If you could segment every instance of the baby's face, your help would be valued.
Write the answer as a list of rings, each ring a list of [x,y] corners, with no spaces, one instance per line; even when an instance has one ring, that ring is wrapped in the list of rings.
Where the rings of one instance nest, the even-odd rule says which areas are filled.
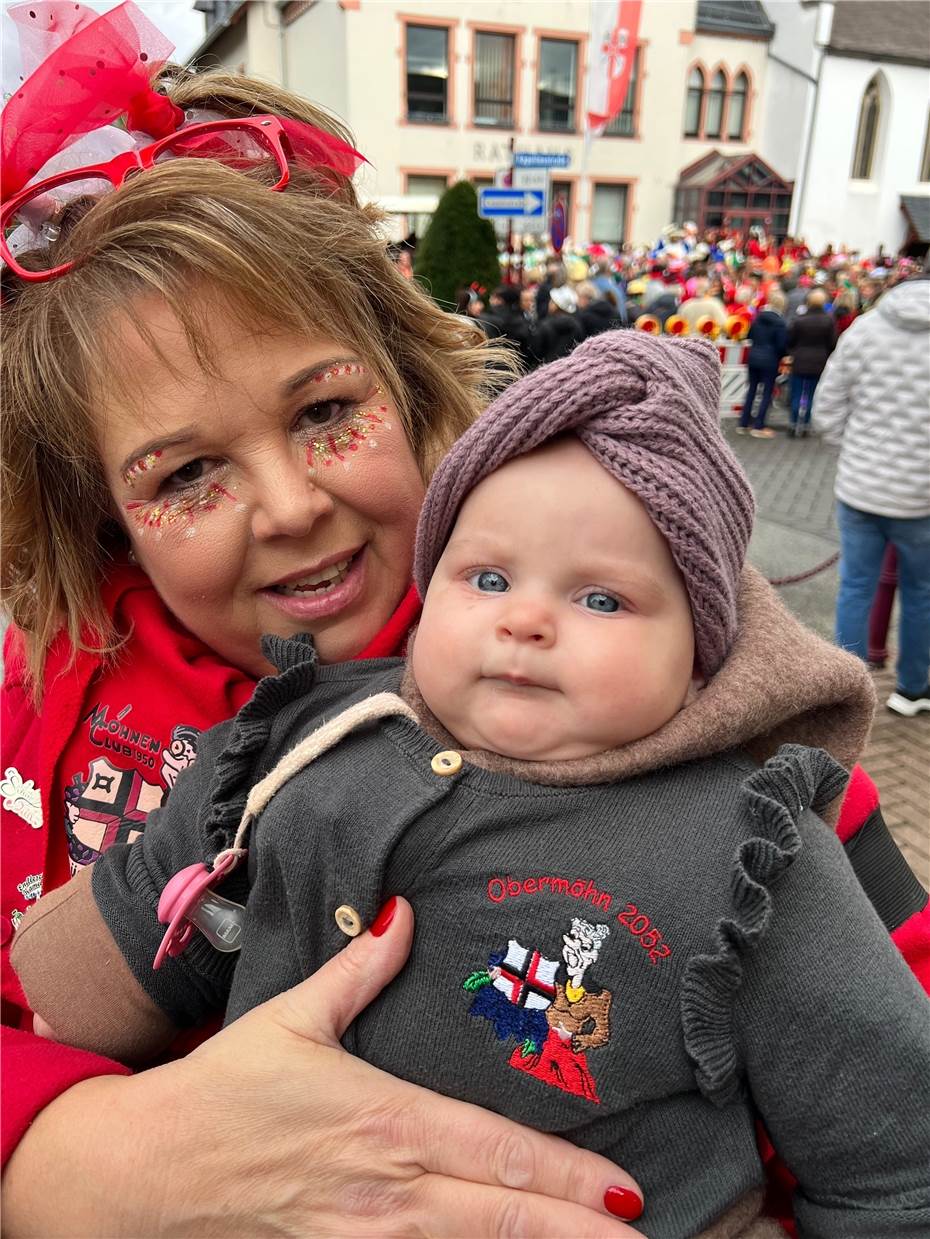
[[[653,733],[680,710],[692,683],[695,642],[687,593],[667,544],[638,499],[604,470],[575,437],[568,437],[508,463],[479,484],[467,498],[431,581],[413,651],[413,673],[427,705],[464,747],[487,749],[512,758],[538,760],[577,758],[608,750]]]

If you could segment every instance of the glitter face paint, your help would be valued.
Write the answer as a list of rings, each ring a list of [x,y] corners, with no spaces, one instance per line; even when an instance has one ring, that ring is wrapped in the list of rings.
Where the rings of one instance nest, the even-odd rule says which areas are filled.
[[[131,501],[125,504],[125,509],[135,522],[141,536],[148,530],[155,530],[159,539],[166,528],[173,530],[180,526],[184,528],[187,537],[196,535],[195,516],[216,510],[222,502],[229,501],[235,504],[237,511],[244,510],[244,505],[238,503],[234,494],[217,483],[210,483],[202,493],[189,495],[181,492],[151,501]]]
[[[320,464],[330,468],[336,461],[346,469],[350,466],[351,454],[357,452],[364,442],[369,448],[376,448],[379,442],[372,435],[379,426],[388,431],[392,429],[391,423],[384,419],[389,407],[384,403],[360,407],[340,426],[312,439],[306,446],[308,472],[313,475]],[[378,399],[384,400],[384,392],[379,387],[375,394]],[[350,367],[336,367],[341,370]]]
[[[315,375],[312,380],[314,384],[328,383],[346,377],[364,375],[368,373],[367,368],[359,363],[339,363],[329,367]]]
[[[131,487],[147,472],[155,466],[163,454],[161,450],[156,450],[138,459],[123,472],[122,477],[124,484]]]

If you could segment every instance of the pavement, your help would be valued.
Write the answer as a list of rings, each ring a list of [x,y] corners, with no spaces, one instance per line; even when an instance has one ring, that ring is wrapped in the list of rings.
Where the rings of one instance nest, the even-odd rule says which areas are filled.
[[[806,572],[829,559],[840,547],[834,519],[833,484],[838,452],[815,437],[795,441],[782,433],[787,423],[784,411],[776,406],[767,423],[780,432],[771,440],[735,435],[736,421],[724,415],[722,424],[726,437],[751,480],[757,503],[757,520],[749,551],[749,560],[770,579]],[[861,764],[879,788],[884,818],[911,867],[924,886],[930,888],[930,712],[907,720],[886,709],[884,702],[893,689],[895,614],[892,618],[887,667],[873,671],[878,699],[875,723]],[[838,571],[835,564],[803,582],[778,587],[784,602],[801,620],[828,639],[832,639],[834,608],[838,584]]]

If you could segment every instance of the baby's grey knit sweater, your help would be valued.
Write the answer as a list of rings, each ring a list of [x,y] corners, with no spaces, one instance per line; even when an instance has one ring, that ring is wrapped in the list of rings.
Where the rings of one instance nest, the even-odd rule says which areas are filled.
[[[204,736],[200,756],[134,846],[113,846],[93,869],[95,900],[141,985],[180,1026],[226,1007],[228,1021],[307,976],[346,944],[335,911],[348,908],[368,925],[388,894],[403,894],[416,908],[416,937],[408,966],[348,1030],[347,1049],[399,1077],[483,1106],[611,1157],[638,1178],[647,1207],[638,1225],[653,1239],[676,1239],[699,1232],[763,1179],[754,1130],[758,1117],[799,1181],[796,1208],[800,1235],[860,1239],[930,1236],[930,1008],[854,877],[838,839],[815,815],[841,788],[844,773],[823,751],[787,746],[762,768],[734,752],[617,783],[575,788],[544,787],[464,763],[453,775],[433,770],[438,744],[410,718],[397,717],[354,731],[285,784],[253,824],[248,862],[220,890],[249,904],[241,954],[221,956],[201,936],[157,973],[151,966],[163,930],[154,917],[159,893],[172,874],[229,846],[249,789],[300,740],[357,701],[400,686],[399,660],[315,668],[306,645],[296,639],[273,643],[282,676],[264,681],[236,719]]]

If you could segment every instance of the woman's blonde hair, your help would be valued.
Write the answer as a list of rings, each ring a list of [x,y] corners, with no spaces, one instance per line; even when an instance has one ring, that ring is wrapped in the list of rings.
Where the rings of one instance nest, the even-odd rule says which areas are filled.
[[[114,320],[142,298],[155,297],[167,305],[182,326],[192,353],[208,372],[214,364],[205,305],[220,300],[236,318],[259,329],[324,333],[357,348],[393,396],[424,477],[515,368],[509,354],[486,345],[478,328],[440,310],[419,287],[401,276],[387,256],[380,212],[360,205],[348,178],[294,167],[284,192],[271,192],[260,174],[244,174],[210,159],[175,159],[128,181],[120,190],[99,200],[61,240],[56,263],[79,257],[74,270],[45,284],[15,284],[4,311],[2,506],[2,602],[25,637],[28,669],[39,694],[45,655],[58,630],[65,628],[73,650],[113,651],[120,642],[100,597],[108,562],[127,548],[95,449],[94,397],[107,384]],[[219,72],[195,75],[173,70],[162,87],[178,106],[234,115],[270,113],[305,121],[349,142],[352,137],[340,123],[299,97],[250,79]],[[141,320],[133,324],[153,349],[157,347]]]

